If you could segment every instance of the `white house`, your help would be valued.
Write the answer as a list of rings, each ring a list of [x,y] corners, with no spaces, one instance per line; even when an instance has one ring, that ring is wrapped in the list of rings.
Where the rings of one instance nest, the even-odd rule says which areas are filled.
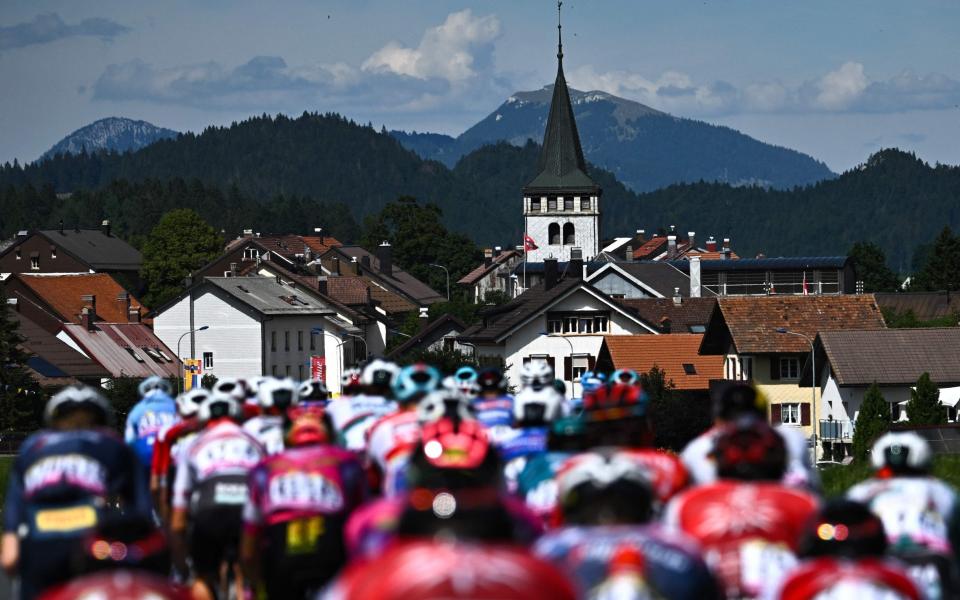
[[[338,392],[343,368],[354,363],[357,356],[363,356],[363,332],[326,303],[300,289],[272,278],[254,277],[208,277],[157,311],[154,318],[154,332],[168,347],[178,352],[181,359],[202,359],[203,373],[219,377],[247,377],[259,375],[289,376],[299,380],[309,378],[312,356],[324,359],[326,369],[325,378],[330,391]],[[203,325],[209,329],[197,331]]]

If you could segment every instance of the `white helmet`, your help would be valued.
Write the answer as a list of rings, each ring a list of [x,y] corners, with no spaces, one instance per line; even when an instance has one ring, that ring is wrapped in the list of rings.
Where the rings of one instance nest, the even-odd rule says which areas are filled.
[[[188,418],[197,414],[199,407],[205,400],[211,396],[211,392],[201,387],[197,387],[180,394],[176,399],[176,403],[178,412],[181,417]]]
[[[536,359],[526,363],[521,367],[520,376],[521,386],[524,388],[530,387],[534,389],[539,389],[553,385],[554,377],[554,369],[544,360]]]
[[[247,385],[242,379],[228,377],[217,380],[211,391],[217,394],[224,394],[230,396],[239,402],[244,402],[247,396]]]
[[[597,488],[605,488],[621,480],[628,480],[644,486],[652,490],[651,478],[643,463],[631,457],[629,453],[613,449],[603,449],[590,451],[575,455],[564,462],[557,475],[558,495],[562,498],[581,485],[589,484]]]
[[[112,421],[113,411],[107,399],[95,388],[83,385],[71,385],[64,388],[52,397],[46,404],[44,416],[45,420],[48,425],[66,411],[82,406],[101,413],[101,422],[106,425]]]
[[[232,419],[237,419],[241,417],[242,409],[240,402],[231,394],[214,392],[205,400],[200,404],[197,415],[198,420],[204,423],[214,418],[228,417]]]
[[[248,389],[248,398],[258,396],[259,390],[262,385],[273,378],[269,376],[260,375],[260,376],[245,378],[242,380]]]
[[[329,391],[324,382],[319,379],[309,379],[300,383],[297,389],[298,399],[299,402],[326,402],[329,398]]]
[[[895,474],[924,473],[929,472],[932,465],[932,452],[928,442],[915,432],[909,431],[900,431],[898,432],[889,432],[881,436],[874,444],[871,451],[871,462],[873,467],[878,470],[888,468]]]
[[[549,386],[539,389],[532,387],[524,388],[515,396],[513,404],[514,420],[517,425],[536,426],[550,424],[560,416],[563,398],[553,387]]]
[[[422,424],[434,422],[446,416],[463,420],[474,419],[474,412],[468,398],[456,390],[441,389],[427,394],[417,405],[418,420]]]
[[[152,375],[144,379],[138,386],[139,397],[144,398],[158,391],[162,392],[168,396],[172,393],[172,388],[168,380],[156,375]]]
[[[298,400],[297,382],[290,378],[279,379],[275,378],[270,378],[259,385],[257,397],[259,406],[264,409],[276,408],[283,410],[296,404]]]
[[[374,359],[363,369],[361,377],[361,384],[365,386],[380,386],[388,389],[392,389],[393,382],[400,369],[397,364],[380,359]]]

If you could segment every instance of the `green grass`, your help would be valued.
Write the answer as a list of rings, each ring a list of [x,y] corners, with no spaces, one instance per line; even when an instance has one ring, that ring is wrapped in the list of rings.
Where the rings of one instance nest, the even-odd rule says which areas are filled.
[[[828,497],[840,496],[853,485],[870,477],[873,471],[869,464],[864,462],[847,465],[832,465],[821,469],[821,476],[824,495]],[[933,474],[956,488],[960,489],[960,455],[943,455],[935,457]]]

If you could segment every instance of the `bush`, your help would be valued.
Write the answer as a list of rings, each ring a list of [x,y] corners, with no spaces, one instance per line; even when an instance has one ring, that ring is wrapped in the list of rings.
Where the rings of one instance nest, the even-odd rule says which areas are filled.
[[[672,380],[666,380],[664,371],[655,365],[649,372],[640,375],[641,383],[650,400],[649,408],[655,431],[655,443],[656,447],[679,452],[693,439],[708,429],[713,424],[709,401],[688,398],[676,391]]]
[[[932,425],[946,423],[947,419],[946,408],[940,404],[938,387],[932,382],[928,373],[924,372],[918,380],[915,389],[911,391],[911,398],[908,402],[906,408],[908,418],[910,425]]]
[[[889,429],[891,421],[891,411],[889,403],[884,399],[877,384],[873,383],[868,389],[865,395],[856,420],[853,441],[853,454],[856,460],[862,461],[866,459],[874,440]]]

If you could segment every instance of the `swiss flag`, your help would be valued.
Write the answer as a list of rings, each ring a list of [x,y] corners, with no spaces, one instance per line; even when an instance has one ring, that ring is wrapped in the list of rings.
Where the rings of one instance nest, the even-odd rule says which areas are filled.
[[[524,250],[529,251],[538,249],[538,247],[535,243],[533,239],[528,235],[524,235]]]

